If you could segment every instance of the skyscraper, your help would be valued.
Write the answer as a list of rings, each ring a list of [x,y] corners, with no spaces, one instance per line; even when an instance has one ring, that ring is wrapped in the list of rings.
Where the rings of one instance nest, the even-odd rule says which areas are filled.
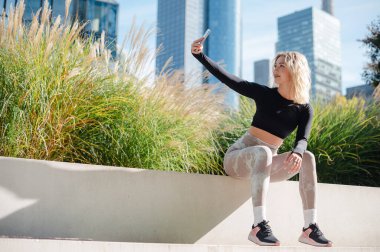
[[[347,88],[346,91],[346,97],[350,99],[354,97],[361,97],[367,100],[370,100],[372,97],[375,90],[375,87],[371,85],[365,84],[364,85],[360,85]]]
[[[306,9],[284,16],[278,18],[278,40],[276,44],[276,52],[285,51],[297,51],[303,53],[307,59],[311,70],[312,88],[311,96],[314,98],[319,98],[325,101],[331,100],[331,98],[337,94],[341,94],[341,53],[340,30],[340,23],[338,19],[322,10],[310,7]]]
[[[0,8],[3,12],[4,10],[6,14],[9,12],[11,6],[15,7],[17,3],[17,0],[0,0]]]
[[[217,62],[223,62],[223,67],[230,73],[241,76],[241,25],[240,0],[233,1],[229,0],[158,0],[158,16],[157,24],[158,28],[157,39],[157,47],[163,44],[163,50],[156,60],[156,73],[159,74],[168,58],[172,57],[173,63],[170,67],[173,69],[182,69],[185,73],[185,77],[195,70],[201,71],[203,68],[199,63],[191,54],[191,43],[196,39],[201,37],[203,33],[207,28],[211,28],[211,33],[204,45],[204,53]],[[232,90],[226,89],[225,104],[231,108],[237,108],[239,103],[238,98],[238,94]],[[213,77],[208,80],[209,84],[220,82]],[[202,83],[201,78],[197,82]]]
[[[189,1],[179,0],[158,0],[157,17],[157,47],[162,44],[163,50],[156,60],[156,73],[159,74],[167,60],[172,56],[172,64],[169,68],[178,69],[182,69],[186,72],[188,72],[190,68],[194,67],[194,62],[189,60],[189,55],[185,49],[191,45],[191,39],[200,37],[205,26],[203,16],[205,5],[205,0],[193,0]],[[185,12],[191,10],[192,19],[185,17],[190,15]],[[193,65],[192,67],[188,65]]]
[[[241,11],[240,0],[231,1],[229,0],[209,0],[207,23],[212,32],[208,39],[207,49],[206,54],[212,59],[218,62],[222,62],[225,69],[230,73],[241,76],[241,43],[242,45],[241,36]],[[237,109],[239,105],[239,95],[234,91],[228,89],[225,98],[225,103],[232,108]],[[220,82],[213,76],[209,81],[209,83],[215,83]]]
[[[262,59],[264,60],[255,61],[254,64],[254,82],[265,85],[269,86],[269,77],[271,73],[270,68],[270,60],[268,59]]]
[[[114,0],[95,0],[94,6],[93,10],[90,8],[91,11],[93,11],[93,16],[87,19],[92,20],[91,25],[91,30],[96,34],[94,35],[99,39],[103,31],[105,32],[105,36],[107,43],[108,47],[112,52],[113,57],[117,56],[116,55],[117,32],[118,22],[118,12],[119,4]]]
[[[322,0],[322,10],[332,15],[333,15],[333,0]]]
[[[117,28],[118,3],[114,0],[72,0],[68,13],[68,17],[71,21],[76,18],[81,22],[91,21],[83,30],[84,34],[88,34],[93,33],[97,39],[100,37],[102,32],[105,32],[106,43],[114,56],[116,56]],[[23,19],[25,23],[30,23],[34,14],[41,8],[43,7],[45,0],[25,0],[25,10]],[[54,19],[60,15],[63,20],[65,16],[65,0],[47,0],[52,10],[51,18]],[[8,13],[11,5],[15,6],[20,0],[0,0],[0,8],[4,9],[6,14]]]

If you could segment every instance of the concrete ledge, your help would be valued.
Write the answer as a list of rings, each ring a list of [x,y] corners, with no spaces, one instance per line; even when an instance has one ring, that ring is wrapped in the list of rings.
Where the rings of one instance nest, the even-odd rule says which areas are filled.
[[[255,251],[260,252],[264,251],[277,252],[301,252],[314,251],[345,252],[375,252],[379,251],[379,248],[373,247],[335,247],[329,248],[305,247],[301,246],[295,247],[261,247],[253,245],[217,245],[195,244],[186,244],[142,243],[101,242],[95,241],[78,241],[56,240],[22,239],[18,239],[0,238],[0,248],[2,251],[13,252],[21,252],[25,251],[32,252],[65,252],[69,251],[72,252],[76,251],[85,252],[107,252],[105,251],[120,252],[130,251],[137,252],[145,252],[149,251],[162,252],[250,252]]]
[[[85,240],[124,242],[237,245],[253,245],[246,239],[253,220],[249,181],[238,180],[222,176],[176,173],[127,168],[122,168],[0,157],[0,236],[42,238],[73,238]],[[318,211],[320,226],[326,235],[337,247],[380,247],[380,219],[378,213],[380,206],[380,188],[319,184]],[[268,199],[268,217],[273,230],[284,246],[301,246],[297,241],[303,222],[301,202],[298,191],[298,182],[271,183]]]

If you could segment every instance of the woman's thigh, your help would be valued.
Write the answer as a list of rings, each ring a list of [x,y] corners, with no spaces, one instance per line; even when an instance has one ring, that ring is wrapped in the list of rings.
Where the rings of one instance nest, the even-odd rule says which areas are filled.
[[[236,178],[244,179],[248,179],[254,176],[254,172],[260,171],[260,169],[264,169],[271,164],[272,152],[267,146],[257,145],[255,146],[251,146],[238,150],[231,151],[226,154],[224,158],[224,164],[223,162],[224,169],[229,176]]]

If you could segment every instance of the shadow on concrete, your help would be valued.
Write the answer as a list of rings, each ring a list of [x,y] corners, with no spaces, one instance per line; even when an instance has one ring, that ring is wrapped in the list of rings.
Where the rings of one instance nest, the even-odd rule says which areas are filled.
[[[0,157],[0,194],[8,200],[0,202],[0,209],[2,204],[7,204],[7,208],[12,208],[13,199],[36,199],[35,203],[21,209],[17,208],[9,214],[0,219],[0,236],[43,238],[71,238],[87,240],[134,242],[194,243],[206,234],[249,199],[249,182],[221,176],[190,174],[87,165]]]

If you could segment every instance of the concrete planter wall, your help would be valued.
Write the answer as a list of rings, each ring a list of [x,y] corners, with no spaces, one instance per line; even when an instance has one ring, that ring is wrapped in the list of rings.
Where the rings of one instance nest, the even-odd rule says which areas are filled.
[[[247,238],[253,219],[249,181],[235,179],[223,176],[176,173],[127,168],[122,168],[0,157],[0,236],[43,238],[69,238],[101,241],[216,244],[250,244]],[[376,188],[323,184],[318,184],[318,222],[323,232],[338,246],[380,246],[380,220],[379,216],[380,202],[380,188]],[[274,232],[284,245],[299,245],[297,241],[303,222],[301,202],[298,190],[298,182],[271,183],[268,197],[267,216]]]

